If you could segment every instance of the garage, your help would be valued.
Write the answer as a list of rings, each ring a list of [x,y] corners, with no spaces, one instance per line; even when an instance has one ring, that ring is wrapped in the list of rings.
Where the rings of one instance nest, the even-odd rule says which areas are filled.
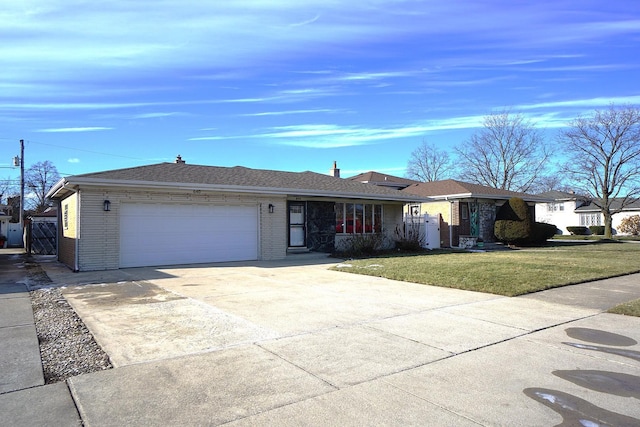
[[[120,207],[120,267],[132,267],[166,265],[253,260],[258,258],[259,229],[258,224],[258,209],[257,205],[249,206],[178,204],[174,205],[154,204],[122,203]]]

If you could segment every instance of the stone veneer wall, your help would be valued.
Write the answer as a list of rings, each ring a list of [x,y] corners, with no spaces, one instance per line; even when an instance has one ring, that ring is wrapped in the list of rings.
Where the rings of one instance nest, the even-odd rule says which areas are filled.
[[[479,236],[486,242],[495,242],[494,229],[495,219],[497,210],[494,202],[479,202]]]

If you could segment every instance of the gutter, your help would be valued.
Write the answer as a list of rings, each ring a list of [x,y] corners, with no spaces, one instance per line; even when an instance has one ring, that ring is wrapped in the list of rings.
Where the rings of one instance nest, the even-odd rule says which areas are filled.
[[[547,203],[552,202],[555,200],[536,196],[527,195],[524,197],[516,195],[512,196],[505,195],[487,194],[461,193],[457,194],[442,196],[428,196],[434,200],[443,200],[472,198],[477,199],[500,200],[508,200],[514,197],[519,197],[527,202],[542,203]]]
[[[449,200],[448,196],[445,196],[445,200],[450,202],[450,209],[449,216],[450,214],[449,221],[449,247],[451,248],[453,247],[452,242],[453,242],[453,238],[452,234],[453,228],[452,222],[453,218],[453,208],[454,202],[453,200]]]

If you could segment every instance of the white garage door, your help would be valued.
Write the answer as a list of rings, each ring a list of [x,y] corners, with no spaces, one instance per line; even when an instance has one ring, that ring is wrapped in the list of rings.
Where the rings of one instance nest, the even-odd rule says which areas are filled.
[[[167,205],[147,204],[122,204],[120,208],[120,267],[129,267],[251,260],[258,258],[258,210],[256,206]]]

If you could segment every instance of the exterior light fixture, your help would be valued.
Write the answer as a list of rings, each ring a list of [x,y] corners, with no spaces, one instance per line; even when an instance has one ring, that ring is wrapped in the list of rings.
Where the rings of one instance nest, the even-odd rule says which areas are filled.
[[[103,205],[104,212],[105,211],[110,211],[110,207],[111,203],[109,200],[104,200]]]
[[[269,204],[268,207],[269,214],[270,213],[274,213],[274,208],[275,208],[273,204]]]

